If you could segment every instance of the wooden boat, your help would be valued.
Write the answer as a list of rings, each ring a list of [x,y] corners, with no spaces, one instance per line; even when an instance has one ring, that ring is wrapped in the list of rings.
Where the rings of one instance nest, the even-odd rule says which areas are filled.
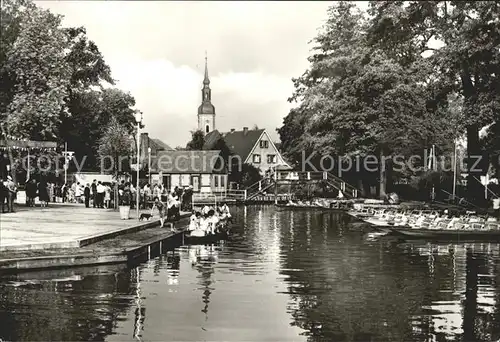
[[[500,225],[497,223],[490,223],[475,223],[467,224],[460,228],[456,229],[419,228],[403,227],[388,227],[393,234],[410,239],[426,239],[433,240],[431,239],[460,240],[492,240],[490,239],[500,240]]]
[[[350,209],[347,207],[328,207],[313,205],[302,205],[304,206],[298,205],[279,204],[275,204],[276,207],[281,209],[298,210],[313,210],[330,211],[341,212],[345,212]]]
[[[229,225],[229,221],[225,221],[218,225],[217,230],[214,234],[202,235],[201,236],[200,231],[193,231],[195,232],[188,231],[184,232],[184,245],[201,245],[213,243],[224,240],[228,239],[230,229]]]
[[[227,240],[229,236],[229,232],[227,231],[220,231],[213,234],[211,234],[203,236],[191,236],[188,231],[185,233],[184,238],[184,245],[202,245],[214,243],[219,242],[217,241]]]

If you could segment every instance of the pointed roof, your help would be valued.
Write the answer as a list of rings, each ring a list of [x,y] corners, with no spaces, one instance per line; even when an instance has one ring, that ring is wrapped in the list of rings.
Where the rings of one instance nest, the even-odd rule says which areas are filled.
[[[175,150],[172,148],[168,145],[159,139],[153,138],[152,137],[153,142],[161,149],[169,151]]]
[[[207,53],[205,50],[205,72],[204,77],[203,84],[208,86],[210,83],[210,82],[208,74],[208,70]]]
[[[212,150],[217,142],[220,138],[223,138],[223,135],[216,129],[212,131],[205,135],[204,140],[203,150]]]
[[[262,134],[266,130],[262,129],[256,130],[250,130],[234,131],[221,134],[219,131],[215,130],[209,133],[205,137],[205,144],[203,149],[209,150],[213,148],[215,144],[219,139],[221,137],[223,137],[226,144],[233,154],[240,156],[243,161],[247,159],[250,153]]]
[[[207,56],[205,56],[205,73],[203,82],[202,95],[202,103],[198,108],[198,114],[215,114],[215,107],[212,105],[211,100],[211,95],[210,82],[208,74],[208,67]]]

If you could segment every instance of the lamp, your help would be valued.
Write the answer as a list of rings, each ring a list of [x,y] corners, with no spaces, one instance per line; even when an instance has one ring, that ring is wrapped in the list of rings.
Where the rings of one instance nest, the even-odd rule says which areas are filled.
[[[135,115],[135,119],[137,124],[137,139],[136,137],[137,145],[137,160],[136,169],[137,173],[136,186],[136,214],[138,220],[139,218],[139,214],[140,194],[139,181],[140,173],[139,175],[140,155],[140,132],[141,124],[143,119],[143,115],[141,111],[136,111]]]
[[[151,147],[148,147],[148,183],[151,184]]]

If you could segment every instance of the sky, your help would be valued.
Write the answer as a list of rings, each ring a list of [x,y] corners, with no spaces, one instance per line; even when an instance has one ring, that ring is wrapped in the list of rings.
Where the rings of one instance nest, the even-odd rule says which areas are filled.
[[[136,100],[136,107],[144,113],[145,129],[151,137],[158,138],[171,146],[185,146],[193,130],[197,129],[197,109],[201,102],[201,92],[206,50],[208,57],[208,66],[212,92],[212,103],[216,109],[216,128],[222,131],[257,126],[268,130],[274,140],[279,140],[275,129],[282,125],[283,119],[294,105],[287,102],[294,90],[291,78],[300,76],[309,66],[307,59],[312,47],[308,42],[316,36],[318,29],[326,22],[328,8],[333,2],[310,1],[306,2],[259,2],[133,1],[37,1],[37,5],[64,16],[63,26],[85,26],[88,38],[96,43],[112,71],[112,75],[117,81],[117,87],[132,94]]]

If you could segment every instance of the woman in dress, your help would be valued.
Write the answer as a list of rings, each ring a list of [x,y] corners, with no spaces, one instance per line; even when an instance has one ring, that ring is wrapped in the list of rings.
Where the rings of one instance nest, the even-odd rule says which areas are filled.
[[[48,189],[48,185],[46,181],[43,178],[38,184],[38,192],[39,200],[41,204],[41,207],[46,207],[48,203],[49,199]]]
[[[110,202],[111,198],[111,188],[109,184],[106,184],[105,187],[105,193],[104,198],[105,208],[108,209],[109,209]]]

